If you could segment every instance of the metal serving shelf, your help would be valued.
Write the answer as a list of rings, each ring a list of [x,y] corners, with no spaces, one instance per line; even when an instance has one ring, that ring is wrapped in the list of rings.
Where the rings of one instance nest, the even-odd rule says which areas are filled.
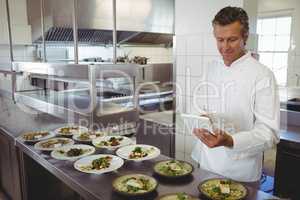
[[[174,100],[173,99],[173,91],[165,91],[161,92],[155,92],[144,94],[139,94],[138,97],[138,104],[141,106],[149,104],[160,103],[161,103]],[[100,102],[111,103],[120,105],[125,106],[134,106],[133,103],[133,98],[135,98],[131,95],[128,95],[124,96],[114,96],[110,98],[102,98],[101,96],[97,96],[97,101]],[[75,90],[68,90],[63,92],[67,93],[65,92],[72,93],[78,95],[88,92],[88,90],[86,89],[79,89]],[[113,92],[118,92],[122,93],[122,91],[105,89],[107,90],[104,91]]]
[[[45,113],[46,113],[62,118],[66,118],[72,114],[72,115],[82,118],[90,118],[90,106],[91,100],[88,96],[83,96],[67,93],[52,91],[46,95],[42,89],[38,91],[16,92],[15,95],[16,102],[20,105],[24,105]],[[133,105],[129,106],[124,106],[124,104],[121,105],[110,102],[102,102],[99,100],[95,108],[95,117],[100,118],[106,115],[119,114],[124,112],[128,112],[134,109]]]
[[[21,85],[15,82],[13,90],[15,100],[19,105],[23,105],[34,109],[41,112],[65,119],[73,119],[75,122],[81,119],[88,119],[89,123],[100,122],[113,122],[122,120],[127,122],[132,121],[137,121],[139,106],[146,106],[152,104],[158,104],[173,101],[173,93],[172,88],[165,86],[147,84],[143,83],[139,86],[140,94],[137,90],[137,82],[136,77],[140,75],[139,65],[133,64],[90,64],[92,65],[78,64],[45,63],[17,62],[13,62],[13,71],[19,75],[23,76],[23,81],[28,80],[27,84],[31,85],[30,78],[37,78],[45,81],[50,80],[55,82],[72,83],[69,88],[47,89],[47,85],[43,88],[34,88],[34,90],[20,90],[15,87]],[[110,82],[113,78],[113,84],[117,83],[117,87],[108,88],[104,83],[106,81]],[[80,85],[80,88],[74,87],[74,85]]]
[[[159,92],[144,94],[139,94],[138,97],[138,103],[140,106],[149,104],[158,103],[162,103],[168,101],[172,101],[173,99],[172,97],[173,91],[165,91],[163,92]],[[131,94],[130,96],[116,97],[108,99],[102,99],[101,102],[108,102],[120,104],[133,105],[131,104],[130,103],[130,99],[134,98],[133,97]]]
[[[137,74],[137,69],[136,65],[124,64],[102,64],[93,65],[73,64],[49,63],[38,63],[16,62],[12,64],[15,72],[20,73],[26,77],[39,77],[46,80],[51,80],[64,82],[81,83],[86,83],[83,88],[76,91],[68,90],[57,91],[53,90],[48,90],[47,88],[34,90],[18,90],[18,88],[14,88],[15,93],[14,94],[15,100],[19,105],[23,105],[32,108],[41,112],[50,114],[60,118],[67,119],[72,118],[74,122],[83,119],[88,119],[89,123],[100,122],[115,122],[121,119],[124,121],[135,121],[137,117],[137,108],[135,92],[135,78]],[[111,78],[126,78],[132,86],[131,88],[132,92],[129,98],[125,99],[121,102],[105,101],[103,97],[97,95],[99,91],[104,91],[103,87],[99,82]]]
[[[125,76],[133,78],[137,76],[137,65],[131,64],[98,64],[94,65],[76,64],[49,63],[24,62],[14,62],[13,67],[14,71],[19,72],[24,72],[34,74],[46,75],[53,78],[55,77],[58,78],[60,77],[65,79],[74,80],[79,80],[84,81],[82,80],[90,81],[91,76],[93,72],[96,79],[100,79],[116,77],[123,77]],[[91,71],[95,68],[95,72]]]

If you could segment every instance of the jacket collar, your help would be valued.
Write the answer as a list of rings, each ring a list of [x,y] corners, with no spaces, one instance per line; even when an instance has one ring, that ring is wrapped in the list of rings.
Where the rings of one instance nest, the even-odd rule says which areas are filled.
[[[251,52],[249,51],[247,52],[242,56],[233,62],[232,62],[230,66],[226,66],[226,67],[231,68],[239,64],[240,63],[241,63],[248,58],[251,57]]]

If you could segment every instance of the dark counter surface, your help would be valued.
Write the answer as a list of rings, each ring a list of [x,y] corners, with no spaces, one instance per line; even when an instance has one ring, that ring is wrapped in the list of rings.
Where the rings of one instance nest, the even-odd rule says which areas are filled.
[[[280,136],[281,142],[287,142],[300,143],[300,126],[288,126],[289,127],[282,128],[280,132]],[[300,125],[300,121],[299,124]]]
[[[161,155],[157,158],[152,160],[139,162],[129,161],[125,161],[124,165],[117,171],[100,175],[95,175],[87,174],[77,171],[73,166],[74,162],[68,161],[63,161],[54,159],[50,156],[34,149],[32,145],[24,144],[21,140],[17,139],[16,144],[24,153],[32,158],[59,179],[68,185],[72,189],[86,199],[105,200],[120,200],[125,198],[113,192],[112,181],[119,176],[134,173],[140,173],[152,176],[153,174],[153,165],[158,161],[167,159],[169,158]],[[221,177],[210,172],[200,169],[195,169],[192,176],[177,183],[164,180],[156,177],[159,183],[157,190],[151,196],[141,198],[144,200],[154,199],[158,196],[168,193],[177,192],[185,192],[199,197],[199,193],[197,187],[201,181],[211,178],[217,177]],[[249,193],[247,199],[256,200],[270,199],[275,197],[247,186]],[[108,153],[107,151],[103,151],[97,150],[97,153]]]

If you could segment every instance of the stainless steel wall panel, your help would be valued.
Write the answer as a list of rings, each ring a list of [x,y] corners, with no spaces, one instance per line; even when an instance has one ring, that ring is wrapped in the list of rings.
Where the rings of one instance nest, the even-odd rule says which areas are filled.
[[[142,38],[147,37],[142,40],[138,40],[140,37],[131,40],[135,43],[143,43],[145,40],[147,43],[162,44],[168,43],[173,41],[167,36],[173,34],[174,18],[174,0],[116,0],[116,30],[126,32],[144,32],[145,34]],[[78,6],[78,32],[88,30],[92,32],[100,31],[109,33],[110,37],[99,37],[88,40],[88,36],[79,34],[78,41],[80,42],[89,40],[91,43],[94,41],[104,44],[112,43],[113,17],[113,11],[112,0],[78,0]],[[72,0],[52,0],[50,1],[45,1],[45,29],[48,33],[46,35],[46,41],[73,41],[73,36],[66,38],[61,30],[62,29],[69,31],[73,25],[72,16]],[[41,24],[36,22],[40,20],[40,13],[37,7],[40,0],[27,0],[27,4],[29,17],[28,18],[33,32],[32,37],[34,41],[41,42]],[[167,33],[166,36],[158,34],[156,33]],[[119,38],[116,40],[121,41],[125,38]],[[148,41],[150,37],[152,41]],[[98,34],[93,34],[97,36]]]

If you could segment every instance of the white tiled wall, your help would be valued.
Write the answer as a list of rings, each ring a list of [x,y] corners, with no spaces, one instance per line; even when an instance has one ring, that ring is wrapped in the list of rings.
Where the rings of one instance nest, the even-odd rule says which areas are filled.
[[[184,122],[179,116],[182,112],[198,114],[201,105],[195,105],[193,102],[193,98],[199,98],[196,96],[200,94],[204,91],[195,91],[196,86],[205,80],[205,71],[209,66],[218,64],[222,61],[218,52],[212,30],[211,22],[217,11],[224,7],[229,5],[234,6],[243,6],[243,0],[227,0],[223,1],[215,0],[208,1],[202,0],[192,0],[188,3],[184,0],[177,0],[176,3],[175,29],[176,41],[176,81],[182,92],[176,94],[177,113],[179,113],[176,118],[176,158],[184,159],[184,160],[192,162],[190,155],[194,145],[197,140],[194,136],[191,135],[191,130],[184,126]]]
[[[179,96],[185,96],[186,94],[186,79],[184,75],[177,75],[176,78],[176,92],[178,95]]]
[[[189,153],[186,152],[191,152],[193,147],[196,142],[196,140],[194,136],[192,136],[190,131],[187,126],[185,126],[184,120],[181,118],[179,114],[176,117],[177,122],[176,127],[176,141],[175,139],[176,150],[175,157],[178,159],[187,161],[191,163],[196,167],[198,166],[197,163],[192,160]]]
[[[173,50],[172,48],[156,47],[122,47],[118,49],[118,54],[119,56],[123,56],[125,52],[126,53],[129,54],[129,57],[139,56],[143,56],[149,58],[149,63],[158,63],[169,62],[173,62],[173,56],[172,58]]]
[[[202,67],[203,63],[203,56],[199,55],[187,55],[186,58],[186,75],[190,74],[192,76],[199,77],[203,78],[204,76],[204,72]]]
[[[198,33],[196,34],[186,35],[186,54],[184,55],[191,55],[189,56],[196,55],[201,55],[203,51],[203,45],[204,43],[202,33]],[[196,44],[198,45],[195,45]]]
[[[176,73],[177,76],[185,76],[186,72],[186,66],[187,64],[186,59],[187,59],[185,55],[177,55],[176,58],[176,64],[177,68]]]
[[[35,47],[31,46],[23,46],[19,45],[17,46],[13,46],[13,52],[14,60],[17,61],[34,61],[36,54]],[[0,66],[4,64],[6,64],[10,62],[9,51],[9,46],[7,45],[0,45]]]
[[[177,34],[175,38],[176,46],[176,56],[185,56],[186,54],[186,53],[187,49],[186,51],[187,46],[186,37],[183,35],[181,35]],[[177,23],[176,24],[177,26]]]
[[[211,33],[207,33],[203,34],[204,39],[203,50],[203,54],[206,55],[212,55],[214,56],[219,55],[218,51],[216,47],[216,42],[214,37],[212,33],[210,32]]]

